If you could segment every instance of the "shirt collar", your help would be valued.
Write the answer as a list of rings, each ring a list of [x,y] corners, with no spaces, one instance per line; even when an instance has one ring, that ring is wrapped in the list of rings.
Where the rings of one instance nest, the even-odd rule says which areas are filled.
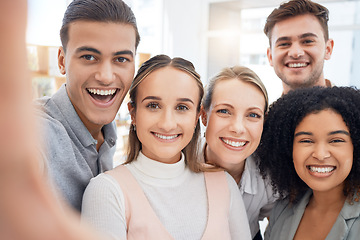
[[[239,184],[240,192],[243,194],[245,192],[252,195],[256,195],[258,191],[258,183],[259,179],[257,177],[257,172],[256,174],[257,168],[254,157],[253,156],[249,156],[245,161],[245,167]]]

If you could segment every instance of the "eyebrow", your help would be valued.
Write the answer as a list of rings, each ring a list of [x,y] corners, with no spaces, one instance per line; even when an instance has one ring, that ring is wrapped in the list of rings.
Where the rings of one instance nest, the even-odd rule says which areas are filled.
[[[98,50],[94,48],[83,46],[85,47],[80,47],[76,49],[76,53],[78,53],[86,51],[93,52],[99,54],[100,54],[102,53]]]
[[[161,98],[156,96],[148,96],[144,98],[141,102],[144,102],[146,100],[161,100]],[[187,98],[178,98],[177,101],[182,102],[191,102],[193,105],[194,103],[191,99]]]
[[[154,96],[148,96],[144,98],[141,102],[144,102],[146,100],[161,100],[161,98]]]
[[[214,107],[214,108],[217,107],[222,106],[226,106],[230,108],[234,108],[231,104],[225,103],[218,103],[220,104],[216,104]]]
[[[302,131],[298,132],[293,136],[296,137],[300,135],[306,135],[311,136],[314,135],[310,132],[307,132]]]
[[[350,133],[348,131],[342,130],[339,130],[331,132],[327,135],[343,134],[348,135],[346,136],[350,136]]]
[[[305,33],[298,36],[299,39],[301,39],[309,37],[314,37],[318,38],[319,37],[315,34],[310,32],[309,33]],[[275,44],[282,41],[287,41],[291,40],[291,37],[286,36],[278,38],[275,42]]]
[[[299,38],[302,39],[300,38],[314,37],[318,38],[319,37],[315,34],[310,32],[306,33],[305,33],[298,36],[298,38]]]
[[[76,53],[78,53],[86,51],[95,53],[101,55],[101,52],[100,51],[96,49],[91,47],[84,46],[82,47],[77,48]],[[134,55],[134,53],[132,51],[128,50],[124,50],[122,51],[118,51],[113,54],[114,56],[121,55],[130,55],[132,58]]]
[[[327,134],[330,136],[331,135],[341,134],[344,134],[348,136],[350,136],[350,133],[344,130],[336,130],[338,131],[333,131]],[[314,135],[310,132],[306,132],[302,131],[297,133],[293,136],[296,137],[300,135],[306,135],[310,136]]]

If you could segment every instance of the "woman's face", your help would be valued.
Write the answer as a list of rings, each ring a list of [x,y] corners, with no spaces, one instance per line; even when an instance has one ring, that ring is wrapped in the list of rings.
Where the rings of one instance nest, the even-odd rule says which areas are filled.
[[[235,79],[231,79],[221,80],[215,84],[211,105],[207,112],[202,111],[202,121],[206,128],[206,139],[207,145],[206,156],[208,161],[216,164],[228,170],[233,169],[237,164],[241,163],[256,150],[259,144],[263,128],[265,102],[265,98],[261,90],[256,85],[233,78]]]
[[[135,112],[130,110],[132,113],[133,124],[136,124],[136,133],[142,145],[142,153],[149,158],[160,162],[169,163],[174,163],[180,160],[181,156],[181,150],[185,148],[191,140],[199,117],[197,109],[199,102],[199,88],[195,79],[185,72],[171,67],[166,67],[154,71],[147,76],[138,86],[136,100],[136,108]]]
[[[353,146],[348,127],[343,120],[342,116],[329,109],[323,110],[318,113],[312,113],[306,116],[298,125],[295,130],[293,148],[293,158],[295,170],[301,179],[311,188],[315,191],[328,191],[336,189],[343,189],[343,182],[349,174],[353,163]]]

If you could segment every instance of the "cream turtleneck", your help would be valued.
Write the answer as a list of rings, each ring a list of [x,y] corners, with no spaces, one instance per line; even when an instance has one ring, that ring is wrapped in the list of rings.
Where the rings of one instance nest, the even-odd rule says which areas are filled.
[[[183,153],[181,160],[174,164],[166,164],[149,159],[140,152],[138,158],[126,166],[138,182],[142,189],[150,204],[160,221],[171,235],[176,239],[200,239],[206,227],[207,219],[207,197],[204,177],[204,173],[194,173],[186,166]],[[82,217],[95,226],[98,230],[103,232],[114,239],[126,239],[126,223],[125,216],[124,197],[121,189],[114,178],[107,174],[101,174],[91,180],[85,192],[83,200]],[[242,199],[236,184],[230,175],[226,174],[230,191],[230,213],[229,218],[231,235],[239,237],[244,230],[248,226],[246,214]]]

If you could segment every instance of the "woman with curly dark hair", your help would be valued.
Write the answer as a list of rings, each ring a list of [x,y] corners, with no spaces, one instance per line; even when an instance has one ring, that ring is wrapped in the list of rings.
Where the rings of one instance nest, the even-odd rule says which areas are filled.
[[[265,234],[265,239],[359,239],[360,233],[360,177],[360,90],[348,87],[341,87],[323,88],[317,87],[293,91],[277,100],[270,108],[269,114],[265,118],[264,129],[261,142],[257,151],[260,160],[259,167],[263,177],[270,177],[274,191],[278,193],[281,200],[277,203],[270,216],[270,222]]]

